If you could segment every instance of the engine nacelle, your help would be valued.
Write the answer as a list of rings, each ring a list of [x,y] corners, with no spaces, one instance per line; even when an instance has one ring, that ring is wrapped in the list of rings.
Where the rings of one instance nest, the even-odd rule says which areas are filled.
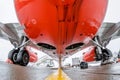
[[[30,46],[27,46],[26,49],[28,51],[29,55],[30,59],[29,57],[29,62],[37,62],[38,58],[37,53],[36,53],[32,51]]]
[[[85,52],[83,55],[83,61],[88,62],[96,61],[95,60],[95,47],[92,47],[88,50],[90,51]]]

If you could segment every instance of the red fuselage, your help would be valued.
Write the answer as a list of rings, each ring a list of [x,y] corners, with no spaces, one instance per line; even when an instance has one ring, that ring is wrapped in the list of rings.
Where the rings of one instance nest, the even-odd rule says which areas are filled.
[[[21,24],[25,26],[25,30],[24,30],[27,35],[33,42],[38,43],[43,43],[51,45],[55,47],[58,54],[62,54],[65,53],[65,49],[69,46],[73,44],[79,43],[83,43],[84,44],[94,37],[100,26],[104,18],[108,1],[109,0],[14,0],[15,4],[16,12],[19,20]]]

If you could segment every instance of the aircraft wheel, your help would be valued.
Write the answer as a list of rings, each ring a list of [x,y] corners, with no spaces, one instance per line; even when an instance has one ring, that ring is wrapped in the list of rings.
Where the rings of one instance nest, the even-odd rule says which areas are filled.
[[[120,53],[119,51],[117,58],[120,58]]]
[[[29,62],[29,55],[27,51],[26,50],[22,50],[18,53],[17,58],[17,60],[20,65],[23,66],[27,66],[27,65]]]
[[[12,64],[17,64],[17,55],[19,51],[20,50],[16,50],[14,49],[10,51],[8,55],[8,59],[9,59],[14,63]]]
[[[80,64],[80,68],[83,69],[87,69],[88,67],[88,63],[86,62],[81,62]]]
[[[103,56],[103,60],[108,60],[113,56],[111,51],[108,49],[104,49],[102,50]]]

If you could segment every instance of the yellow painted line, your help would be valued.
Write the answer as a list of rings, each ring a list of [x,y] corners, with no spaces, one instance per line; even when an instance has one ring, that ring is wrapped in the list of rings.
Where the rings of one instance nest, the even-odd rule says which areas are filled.
[[[48,76],[45,80],[73,80],[71,79],[62,71],[63,70],[59,68],[58,71]]]

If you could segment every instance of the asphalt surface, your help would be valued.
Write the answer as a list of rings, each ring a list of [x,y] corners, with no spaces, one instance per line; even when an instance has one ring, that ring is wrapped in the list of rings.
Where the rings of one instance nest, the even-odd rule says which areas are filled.
[[[89,69],[82,69],[82,70],[78,68],[73,68],[66,70],[63,71],[73,80],[120,80],[120,63],[115,63],[117,64],[110,64],[101,66],[91,67],[87,68]]]
[[[73,80],[120,80],[120,63],[116,63],[118,64],[112,64],[100,66],[94,67],[90,67],[87,69],[82,70],[78,68],[69,68],[62,70]],[[26,67],[15,65],[9,64],[2,62],[0,62],[0,80],[45,80],[47,76],[48,76],[56,71],[57,71],[57,69],[43,68],[38,68],[28,67],[30,66]]]
[[[17,65],[9,64],[2,62],[0,62],[0,80],[44,80],[47,76],[53,72],[50,68],[39,68],[41,69],[30,67],[25,67]]]

